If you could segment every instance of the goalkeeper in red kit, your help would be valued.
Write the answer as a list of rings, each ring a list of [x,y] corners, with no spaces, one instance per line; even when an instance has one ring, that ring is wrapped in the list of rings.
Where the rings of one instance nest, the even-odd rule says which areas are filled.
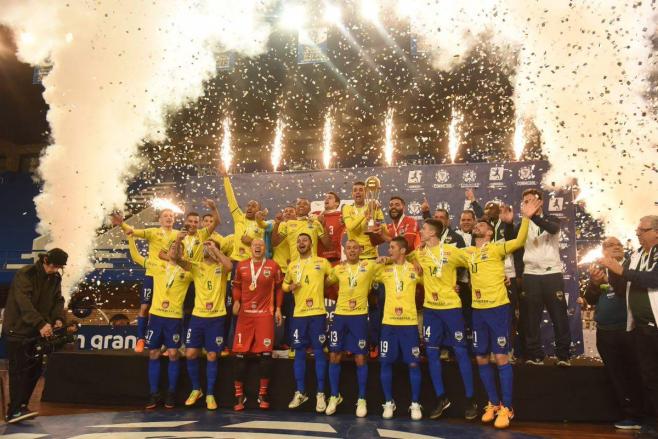
[[[258,395],[258,401],[260,409],[268,409],[267,393],[271,372],[272,353],[274,337],[274,324],[281,325],[282,321],[281,308],[283,297],[281,286],[283,279],[282,271],[277,263],[265,257],[265,242],[259,238],[254,238],[250,245],[252,257],[237,264],[233,286],[233,314],[238,317],[233,344],[233,352],[236,356],[235,361],[235,389],[236,403],[233,410],[240,411],[244,410],[246,398],[244,388],[246,363],[244,357],[248,354],[256,354],[259,358],[260,383]]]

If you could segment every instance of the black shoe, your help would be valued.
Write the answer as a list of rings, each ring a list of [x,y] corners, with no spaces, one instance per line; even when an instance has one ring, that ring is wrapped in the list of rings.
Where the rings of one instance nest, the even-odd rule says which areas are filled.
[[[171,409],[175,407],[176,403],[176,396],[174,392],[167,392],[164,407],[167,409]]]
[[[442,414],[451,404],[447,397],[443,396],[441,397],[440,397],[436,407],[435,408],[430,414],[429,417],[431,419],[435,419],[439,418]]]
[[[145,409],[155,409],[161,401],[160,394],[156,392],[157,393],[154,393],[150,394],[149,399],[145,407]]]
[[[466,402],[465,411],[465,419],[470,421],[476,419],[478,416],[478,406],[474,398],[468,398]]]
[[[21,407],[19,410],[11,414],[7,415],[5,419],[8,424],[18,423],[18,422],[34,418],[40,414],[34,411],[30,411],[27,407]]]

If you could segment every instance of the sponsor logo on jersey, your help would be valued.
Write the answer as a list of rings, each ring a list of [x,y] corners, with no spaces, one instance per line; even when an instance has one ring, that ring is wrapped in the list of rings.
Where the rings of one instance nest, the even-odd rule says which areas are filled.
[[[326,337],[325,334],[320,334],[318,337],[318,339],[320,343],[324,343],[326,341]]]
[[[223,343],[224,339],[222,336],[217,336],[215,339],[216,345],[219,346]]]
[[[270,338],[265,338],[263,341],[263,344],[265,347],[269,347],[270,346],[272,342]]]
[[[268,267],[267,267],[263,269],[263,273],[264,277],[268,278],[270,277],[272,273],[270,268]]]
[[[213,302],[206,302],[205,307],[206,305],[206,310],[210,311],[211,310],[213,309]]]
[[[397,316],[401,316],[403,312],[403,308],[401,307],[396,307],[395,309],[395,313]]]
[[[366,346],[366,340],[364,339],[360,339],[358,342],[358,346],[360,349],[364,349]]]
[[[351,310],[355,309],[356,305],[356,300],[354,299],[350,299],[349,302],[349,307]]]
[[[475,289],[475,293],[476,299],[481,299],[481,292],[478,288],[476,291]]]
[[[173,333],[172,340],[176,343],[178,343],[180,340],[180,334],[176,333],[174,335]]]
[[[163,301],[161,307],[164,309],[168,309],[170,303],[168,302],[170,301]]]
[[[505,347],[507,343],[507,341],[506,337],[502,336],[497,338],[497,344],[501,347]]]
[[[438,301],[439,297],[438,293],[435,292],[431,293],[431,294],[433,301]]]
[[[455,340],[458,340],[456,341],[461,342],[463,339],[463,332],[461,331],[456,331],[454,334]]]
[[[420,350],[419,347],[415,346],[411,348],[411,351],[412,355],[416,358],[418,358],[420,354]]]
[[[313,302],[314,303],[312,298],[307,298],[305,302],[306,306],[310,308],[313,306]]]

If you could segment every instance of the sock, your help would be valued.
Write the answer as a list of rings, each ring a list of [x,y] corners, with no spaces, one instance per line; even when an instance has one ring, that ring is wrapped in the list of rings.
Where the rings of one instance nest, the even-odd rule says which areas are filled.
[[[472,369],[471,360],[468,353],[468,348],[465,346],[454,347],[454,350],[460,371],[464,385],[465,390],[465,394],[467,398],[472,398],[474,394],[474,390],[473,375]]]
[[[306,350],[303,348],[295,349],[295,356],[293,365],[294,373],[297,389],[301,393],[305,393],[305,380],[306,358]]]
[[[341,367],[340,363],[334,363],[330,362],[328,370],[329,374],[330,390],[332,396],[338,397],[339,393],[339,383]]]
[[[315,365],[317,381],[317,393],[323,393],[325,389],[325,380],[327,368],[327,359],[325,354],[322,348],[314,350],[315,361]]]
[[[265,379],[269,382],[270,377],[271,379],[272,358],[270,353],[262,353],[259,358],[259,372],[261,380]]]
[[[243,395],[244,393],[243,386],[243,382],[239,381],[234,381],[235,395],[237,397],[239,397]]]
[[[207,382],[207,390],[206,395],[214,395],[215,384],[217,376],[218,368],[218,361],[216,360],[214,361],[208,361],[207,364],[206,374]]]
[[[392,364],[387,362],[381,362],[380,365],[380,378],[385,398],[385,402],[391,401],[393,400],[392,387]]]
[[[259,384],[259,396],[266,395],[267,395],[268,391],[269,382],[269,378],[261,378]]]
[[[427,347],[426,352],[428,363],[428,367],[430,375],[434,388],[437,398],[443,396],[445,392],[443,383],[442,378],[442,366],[440,358],[440,351],[438,347]]]
[[[368,367],[367,362],[360,366],[357,365],[357,370],[358,392],[359,392],[358,397],[360,399],[366,399],[366,391],[368,372]]]
[[[479,373],[480,377],[482,381],[488,396],[489,401],[494,405],[498,405],[500,403],[500,399],[499,399],[492,367],[489,363],[484,365],[478,365]]]
[[[194,359],[187,359],[187,369],[189,377],[191,382],[192,390],[199,390],[201,389],[199,369],[199,362],[198,357]]]
[[[509,363],[498,367],[498,372],[500,380],[501,385],[502,401],[504,406],[508,408],[512,408],[513,377],[513,372],[512,365]]]
[[[150,388],[150,393],[152,394],[157,393],[159,388],[160,368],[160,358],[156,359],[149,359],[148,368],[148,376]]]
[[[180,365],[178,360],[174,361],[169,360],[168,369],[168,392],[175,392],[180,370]]]
[[[147,322],[147,317],[138,316],[137,319],[137,339],[144,339],[145,337],[145,333]]]
[[[235,356],[234,365],[234,378],[236,382],[244,383],[246,365],[244,356],[240,354]]]
[[[421,372],[418,363],[413,363],[409,365],[409,375],[411,386],[411,402],[419,402],[420,398],[421,382]]]

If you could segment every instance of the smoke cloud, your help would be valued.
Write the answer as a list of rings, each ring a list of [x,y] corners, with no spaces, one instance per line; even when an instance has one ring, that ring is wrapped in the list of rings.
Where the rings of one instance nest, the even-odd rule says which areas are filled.
[[[220,50],[235,50],[247,55],[255,55],[263,50],[269,34],[269,25],[263,21],[263,1],[195,1],[191,2],[122,0],[49,2],[34,0],[5,0],[0,11],[0,22],[12,28],[16,35],[19,59],[31,64],[52,63],[53,69],[44,80],[44,97],[49,106],[48,119],[51,129],[51,144],[45,151],[38,169],[44,188],[35,201],[39,222],[38,231],[51,237],[49,248],[57,246],[69,251],[69,263],[64,276],[63,289],[66,295],[91,268],[90,258],[97,230],[112,209],[124,206],[126,181],[133,175],[139,145],[146,141],[164,141],[167,113],[197,98],[203,91],[203,83],[215,74],[215,51]]]

